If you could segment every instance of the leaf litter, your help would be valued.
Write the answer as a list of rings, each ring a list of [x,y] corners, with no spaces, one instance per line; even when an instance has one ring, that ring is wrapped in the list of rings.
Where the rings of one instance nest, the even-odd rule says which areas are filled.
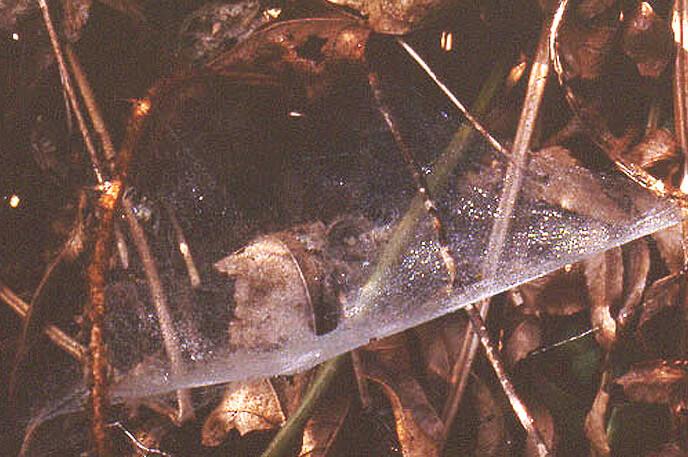
[[[500,211],[503,178],[514,162],[468,134],[458,117],[429,104],[410,84],[382,75],[382,86],[400,125],[424,126],[409,140],[430,180],[440,191],[434,193],[448,232],[448,243],[460,263],[456,284],[448,294],[433,229],[424,215],[406,210],[418,200],[404,164],[394,152],[397,146],[377,114],[356,60],[369,31],[339,18],[318,21],[286,22],[258,33],[210,65],[210,74],[184,74],[154,95],[151,119],[138,146],[131,175],[132,212],[150,243],[171,312],[168,328],[158,324],[160,313],[150,310],[145,269],[137,261],[132,242],[133,264],[121,261],[108,286],[108,350],[115,374],[111,388],[116,401],[129,401],[192,388],[301,370],[368,342],[415,326],[563,267],[565,276],[577,260],[610,248],[577,267],[589,296],[563,315],[590,309],[592,325],[605,352],[612,353],[618,338],[617,319],[635,315],[649,267],[633,262],[627,274],[618,245],[677,223],[679,211],[612,173],[589,169],[562,146],[534,151],[501,248],[509,257],[493,259],[487,234]],[[413,374],[364,374],[380,371],[364,361],[362,373],[381,384],[392,405],[401,446],[407,455],[435,455],[442,447],[441,423]],[[527,338],[508,341],[513,365],[522,364],[541,343]],[[43,412],[40,420],[81,408],[79,389]],[[554,439],[551,414],[537,405],[532,409],[551,449]],[[169,336],[179,347],[180,365],[170,364]],[[453,354],[433,371],[446,381]],[[551,314],[540,299],[529,299],[537,313]],[[402,226],[407,234],[399,247],[389,246]],[[334,106],[344,107],[332,120],[323,115]],[[222,403],[215,412],[245,408]],[[650,300],[641,322],[653,319]],[[629,254],[644,259],[649,257],[641,247]],[[332,132],[335,138],[322,143],[322,131]],[[401,254],[390,262],[384,257],[394,250]],[[298,404],[300,395],[292,392],[286,398]],[[294,40],[275,47],[274,39]],[[313,77],[305,84],[293,75]],[[236,417],[219,421],[227,428]],[[599,206],[587,204],[593,198],[602,199]],[[603,419],[608,403],[598,405]],[[226,112],[226,106],[237,107],[238,114]],[[260,129],[268,119],[272,132]],[[441,165],[448,160],[455,164],[447,170]],[[404,352],[407,341],[395,346]],[[231,401],[231,387],[223,396]],[[288,150],[302,151],[296,158]]]

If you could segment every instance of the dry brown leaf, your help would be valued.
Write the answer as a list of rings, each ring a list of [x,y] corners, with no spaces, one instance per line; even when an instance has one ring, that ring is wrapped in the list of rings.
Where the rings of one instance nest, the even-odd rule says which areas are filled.
[[[64,16],[63,21],[63,28],[66,39],[71,42],[76,42],[80,37],[82,28],[83,28],[88,20],[92,4],[92,0],[62,0],[62,7]]]
[[[591,25],[568,21],[562,28],[559,36],[560,52],[564,65],[565,72],[568,79],[577,78],[588,80],[597,79],[602,75],[603,69],[611,52],[618,29],[618,24],[615,22]]]
[[[605,12],[617,3],[615,0],[583,0],[578,3],[576,8],[576,12],[581,18],[586,19],[591,19]]]
[[[522,313],[539,315],[541,313],[558,316],[565,316],[577,313],[587,308],[587,298],[585,292],[585,280],[580,262],[563,268],[529,282],[509,291],[508,296],[512,304],[518,308]]]
[[[560,146],[553,146],[535,152],[530,162],[529,167],[535,175],[532,186],[538,198],[569,211],[608,223],[620,222],[626,219],[626,215],[613,200],[608,197],[598,177],[588,169],[584,168],[571,154],[569,150]],[[596,202],[592,206],[589,202]]]
[[[606,351],[610,351],[616,340],[616,323],[612,315],[612,309],[621,302],[623,291],[623,265],[621,248],[616,247],[583,261],[583,266],[591,309],[591,326],[599,330],[595,333],[597,341]]]
[[[463,314],[454,314],[424,324],[413,329],[419,340],[426,372],[431,377],[441,380],[445,386],[451,383],[452,368],[457,357],[469,323]]]
[[[504,360],[509,368],[514,367],[519,361],[524,359],[534,350],[541,346],[543,335],[542,322],[536,316],[526,316],[514,329],[506,341],[503,351]]]
[[[645,457],[688,457],[688,451],[682,448],[679,444],[675,443],[668,443],[657,449],[645,454]]]
[[[372,29],[379,33],[402,35],[436,18],[443,12],[459,4],[458,0],[406,0],[402,1],[394,0],[327,0],[331,3],[348,7],[357,11],[366,18],[369,25]]]
[[[650,254],[646,239],[643,238],[629,243],[622,248],[623,253],[624,283],[624,301],[616,319],[619,326],[625,327],[635,314],[641,302],[642,296],[645,290],[648,275],[650,267]]]
[[[646,170],[662,165],[668,166],[670,169],[678,166],[681,159],[674,134],[663,127],[658,129],[654,129],[647,133],[639,143],[624,153],[624,158],[628,161],[637,165]],[[663,175],[671,175],[665,171]]]
[[[670,58],[673,45],[673,38],[669,27],[666,21],[658,16],[648,2],[638,2],[633,12],[625,16],[623,25],[622,46],[624,53],[634,61],[641,76],[654,78],[658,78],[666,68]]]
[[[474,452],[475,457],[506,457],[512,455],[513,450],[508,447],[509,438],[506,426],[506,415],[503,406],[495,397],[493,393],[483,380],[478,377],[471,379],[468,390],[472,396],[476,411],[478,423],[478,427]]]
[[[223,442],[230,431],[236,428],[241,435],[254,431],[268,430],[283,424],[287,417],[283,410],[276,392],[268,379],[257,380],[229,386],[225,391],[221,402],[205,420],[202,431],[202,445],[207,446],[218,446]]]
[[[317,406],[312,416],[307,423],[304,430],[302,445],[299,457],[325,457],[327,456],[350,409],[351,397],[345,393],[343,395],[335,391],[336,397],[328,396]]]
[[[675,361],[657,360],[634,365],[630,371],[613,381],[622,387],[625,394],[630,400],[643,403],[672,404],[677,400],[677,395],[681,395],[687,386],[688,374],[685,361]]]
[[[541,402],[531,399],[527,403],[528,410],[533,418],[534,423],[551,453],[551,455],[556,455],[556,451],[558,439],[554,419],[548,410]],[[536,457],[542,455],[535,442],[529,434],[526,440],[526,446],[524,452],[524,457]]]
[[[668,270],[672,273],[679,273],[683,267],[684,258],[683,253],[683,245],[682,230],[680,225],[675,225],[666,229],[653,233],[652,236]]]
[[[317,97],[342,79],[356,73],[361,78],[365,76],[360,64],[364,57],[367,39],[372,31],[364,25],[349,18],[312,18],[279,22],[254,33],[248,38],[227,52],[221,54],[206,65],[210,70],[220,75],[234,75],[238,72],[266,74],[289,81],[296,79],[295,84],[307,84],[306,89],[310,98]]]
[[[313,308],[313,299],[318,288],[317,273],[309,265],[309,259],[306,253],[300,253],[290,247],[298,245],[299,241],[291,239],[288,233],[261,236],[240,250],[217,262],[214,267],[220,272],[236,278],[234,296],[236,304],[234,315],[229,327],[230,343],[233,347],[267,349],[281,345],[292,337],[315,331]],[[313,224],[313,233],[324,233],[324,226]]]
[[[611,450],[607,433],[607,413],[610,397],[604,386],[605,382],[603,379],[589,412],[586,417],[584,426],[585,434],[591,445],[594,457],[606,457],[610,455]]]
[[[677,319],[680,312],[680,302],[683,296],[685,277],[682,273],[676,273],[657,280],[647,289],[642,305],[642,309],[636,333],[646,351],[655,357],[672,356],[680,353],[680,348],[675,344],[684,328],[677,324]]]
[[[399,334],[373,343],[361,351],[364,375],[381,386],[393,409],[399,441],[404,457],[426,457],[439,456],[442,449],[444,426],[421,386],[413,375],[411,358],[406,334]]]

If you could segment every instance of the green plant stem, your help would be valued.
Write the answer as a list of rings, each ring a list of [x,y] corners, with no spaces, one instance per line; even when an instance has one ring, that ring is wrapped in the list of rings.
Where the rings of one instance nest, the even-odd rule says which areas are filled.
[[[415,231],[417,225],[426,212],[423,203],[423,199],[417,195],[412,201],[409,208],[401,220],[397,225],[393,234],[381,254],[374,271],[362,289],[357,310],[361,313],[365,313],[381,291],[388,277],[400,259]],[[433,164],[433,173],[428,176],[428,186],[432,194],[440,195],[446,186],[450,176],[464,155],[465,149],[473,135],[474,130],[470,124],[465,124],[458,129],[451,142]],[[486,113],[506,74],[508,59],[502,58],[496,64],[487,80],[482,87],[472,108],[473,113],[479,116]]]
[[[267,449],[263,452],[262,457],[278,457],[288,455],[293,445],[302,432],[303,428],[321,399],[325,395],[335,379],[341,371],[348,356],[347,354],[342,354],[322,364],[315,378],[311,384],[298,409],[288,420],[273,439]]]

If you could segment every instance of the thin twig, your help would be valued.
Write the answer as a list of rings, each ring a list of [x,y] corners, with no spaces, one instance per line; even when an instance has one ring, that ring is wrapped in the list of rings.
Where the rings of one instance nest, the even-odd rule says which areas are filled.
[[[396,38],[398,43],[414,60],[432,80],[452,103],[455,107],[459,109],[464,116],[471,124],[492,146],[496,150],[507,157],[511,154],[480,122],[463,104],[446,85],[435,73],[432,69],[418,53],[407,43],[401,38]]]
[[[685,92],[688,91],[688,0],[676,0],[674,4],[674,10],[673,25],[674,37],[677,47],[676,52],[674,72],[674,126],[679,145],[684,156],[684,165],[683,174],[680,187],[682,191],[688,193],[688,149],[688,94]]]
[[[449,288],[453,287],[456,279],[457,269],[456,262],[449,246],[445,227],[426,179],[411,150],[404,139],[393,117],[390,109],[384,101],[378,76],[372,70],[368,76],[370,86],[379,111],[384,119],[409,170],[416,186],[416,190],[423,201],[423,206],[430,217],[436,234],[439,247],[439,253],[449,277]]]
[[[521,188],[525,170],[527,166],[529,147],[536,123],[549,72],[549,53],[553,27],[561,21],[567,0],[562,0],[549,23],[544,24],[533,61],[525,98],[504,180],[504,185],[488,243],[487,255],[482,269],[484,277],[491,277],[496,274],[510,228],[513,214]],[[464,365],[474,360],[479,340],[519,420],[524,428],[531,436],[541,457],[549,454],[547,447],[523,403],[518,397],[496,349],[491,341],[485,327],[484,318],[489,311],[489,299],[481,302],[477,308],[473,303],[466,308],[473,328],[468,330],[460,354],[452,370],[452,380],[457,383],[447,402],[443,416],[445,423],[445,434],[450,430],[466,385],[466,378],[471,365]]]
[[[89,352],[90,356],[90,392],[89,399],[91,407],[91,425],[94,444],[96,452],[99,457],[105,457],[110,455],[111,450],[106,428],[106,420],[109,410],[109,363],[104,339],[105,327],[106,297],[105,293],[106,281],[106,272],[108,265],[111,238],[116,204],[121,194],[121,181],[114,181],[108,186],[104,187],[105,192],[100,195],[98,206],[102,212],[96,233],[96,239],[91,262],[88,267],[89,292],[90,298],[88,312],[90,327]]]
[[[159,449],[149,447],[145,445],[131,432],[120,422],[118,421],[107,425],[110,427],[119,429],[132,443],[137,449],[143,452],[145,456],[154,455],[158,455],[164,457],[172,457],[172,455],[165,452]]]
[[[380,255],[374,270],[367,281],[363,286],[358,301],[359,305],[350,312],[355,315],[364,313],[376,299],[388,277],[405,252],[409,241],[412,237],[419,221],[425,210],[422,197],[418,196],[412,200],[407,211],[396,226],[393,234]],[[433,173],[428,176],[428,187],[432,193],[438,195],[443,191],[452,173],[464,155],[465,149],[473,136],[473,127],[467,124],[460,127],[449,144],[433,164]],[[500,86],[507,69],[507,59],[500,59],[494,68],[477,97],[473,111],[478,114],[484,114]]]
[[[97,153],[88,131],[88,127],[79,107],[76,95],[64,59],[56,32],[51,18],[46,0],[37,0],[39,4],[57,62],[62,84],[67,94],[74,114],[77,120],[82,137],[88,153],[93,171],[99,186],[103,185],[105,180]]]
[[[370,410],[372,403],[372,399],[368,387],[367,380],[363,374],[362,363],[360,353],[360,349],[356,349],[351,352],[352,364],[353,370],[357,385],[361,404],[363,410],[368,411]]]
[[[174,328],[173,320],[169,311],[169,307],[155,261],[144,232],[134,214],[131,202],[126,198],[122,198],[122,208],[129,227],[132,238],[143,267],[152,301],[158,318],[166,352],[169,358],[173,374],[180,375],[184,372],[184,365],[179,338]],[[177,421],[181,423],[193,417],[193,408],[189,390],[185,389],[177,390],[178,414]]]
[[[90,116],[93,127],[96,132],[99,136],[103,149],[104,155],[109,164],[110,169],[113,170],[116,155],[114,146],[108,130],[97,105],[95,96],[80,63],[77,55],[69,44],[65,44],[65,49],[66,55],[78,86],[80,90],[84,103]]]
[[[84,363],[87,359],[87,349],[55,325],[49,324],[44,327],[43,331],[50,340],[80,363]],[[6,285],[0,282],[0,299],[4,302],[22,319],[26,319],[27,315],[29,311],[30,305],[23,300],[17,295]]]
[[[533,418],[529,413],[524,403],[520,400],[513,384],[510,380],[503,363],[495,346],[491,341],[488,331],[481,316],[479,311],[475,305],[471,304],[466,309],[474,331],[478,334],[486,356],[496,374],[498,380],[521,424],[535,444],[539,456],[547,456],[551,455],[546,444],[536,426]]]
[[[163,202],[164,206],[172,224],[179,250],[184,260],[191,287],[196,288],[200,286],[201,282],[200,276],[192,255],[190,247],[186,240],[184,233],[177,219],[173,209],[169,204]]]
[[[286,423],[272,440],[267,449],[263,452],[262,457],[279,457],[288,455],[294,443],[301,433],[307,421],[311,416],[315,408],[319,403],[321,398],[325,395],[334,381],[338,378],[347,358],[347,354],[342,354],[326,362],[320,367],[316,376],[311,383],[308,390],[296,411],[288,419]]]

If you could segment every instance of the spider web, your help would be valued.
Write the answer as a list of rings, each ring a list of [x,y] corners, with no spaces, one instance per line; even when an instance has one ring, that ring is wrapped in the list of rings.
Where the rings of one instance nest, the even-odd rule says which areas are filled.
[[[495,153],[443,103],[415,89],[386,82],[386,93],[395,116],[432,186],[458,268],[457,284],[448,292],[445,268],[438,254],[436,236],[404,163],[365,86],[341,87],[313,105],[279,88],[254,87],[239,80],[203,80],[203,96],[178,102],[173,112],[159,112],[137,154],[128,196],[152,250],[169,307],[171,327],[162,328],[159,313],[151,303],[149,285],[130,235],[125,233],[129,264],[120,261],[108,284],[108,349],[115,374],[111,392],[115,402],[130,401],[195,388],[303,370],[374,340],[408,329],[592,255],[678,223],[680,212],[669,202],[658,199],[612,170],[584,168],[561,148],[533,154],[504,248],[492,275],[484,275],[490,236],[509,159]],[[50,381],[58,386],[33,424],[81,409],[86,394],[75,362],[56,369]],[[314,285],[305,279],[293,289],[271,280],[274,273],[307,275],[305,263],[315,264]],[[275,258],[291,258],[299,268],[286,271],[260,260],[268,251]],[[170,362],[169,332],[181,360],[175,365]],[[31,446],[38,456],[52,446],[43,439]],[[190,254],[201,284],[194,284],[185,249]],[[294,299],[294,289],[311,298]]]

